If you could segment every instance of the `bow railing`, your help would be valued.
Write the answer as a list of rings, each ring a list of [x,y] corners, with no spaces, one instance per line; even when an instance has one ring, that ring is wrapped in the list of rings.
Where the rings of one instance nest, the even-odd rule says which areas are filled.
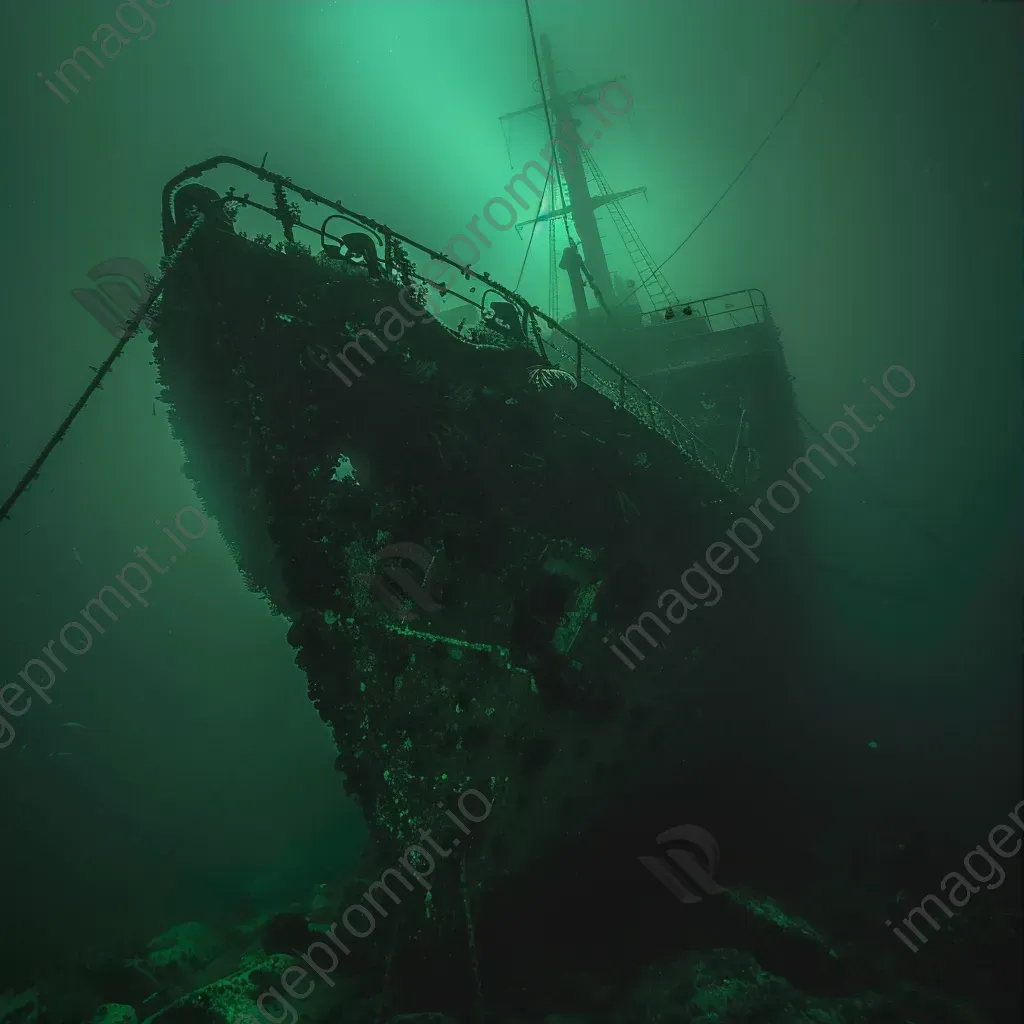
[[[518,294],[493,280],[488,273],[480,274],[445,255],[348,208],[338,200],[332,200],[295,184],[286,177],[231,156],[220,155],[188,167],[165,184],[162,195],[162,221],[166,245],[176,236],[172,207],[173,196],[178,187],[222,166],[234,166],[273,186],[277,197],[283,191],[316,206],[323,206],[373,234],[376,245],[378,236],[384,239],[384,252],[378,254],[389,275],[394,271],[391,261],[395,242],[454,268],[462,277],[483,283],[521,311],[524,343],[536,349],[542,358],[549,359],[546,346],[558,353],[567,365],[557,367],[572,373],[576,381],[597,391],[671,443],[682,454],[735,492],[727,471],[728,458],[714,451],[675,413],[665,407],[625,371]],[[304,223],[294,211],[281,212],[279,200],[271,208],[231,189],[223,199],[263,211],[293,232],[297,227],[319,237],[338,238],[323,233],[321,228]],[[438,285],[412,268],[408,274],[428,287],[439,291]],[[543,323],[550,331],[548,338],[542,338],[537,323]]]

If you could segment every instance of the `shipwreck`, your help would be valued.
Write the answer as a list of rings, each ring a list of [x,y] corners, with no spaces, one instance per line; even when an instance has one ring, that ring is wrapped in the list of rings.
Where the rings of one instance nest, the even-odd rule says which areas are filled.
[[[845,963],[815,930],[754,893],[778,867],[797,818],[775,798],[800,768],[786,752],[805,735],[801,619],[805,541],[791,526],[717,580],[684,575],[804,449],[778,325],[759,289],[680,300],[626,214],[627,193],[614,193],[588,150],[562,150],[549,181],[547,225],[552,277],[565,273],[574,307],[560,317],[555,282],[545,311],[497,281],[265,166],[222,155],[184,169],[163,188],[161,271],[96,378],[1,512],[5,515],[138,329],[148,328],[170,423],[188,458],[183,469],[232,551],[246,584],[290,622],[288,637],[318,713],[332,731],[348,791],[359,799],[374,842],[362,878],[312,926],[301,914],[276,918],[244,958],[211,976],[218,952],[168,938],[117,991],[119,1012],[161,1022],[260,1019],[257,997],[332,925],[346,948],[339,967],[370,1010],[347,1019],[534,1020],[569,1009],[607,1019],[651,1019],[674,1006],[676,984],[719,991],[719,1010],[782,1004],[765,971],[787,981],[786,999],[831,1020],[851,987]],[[650,865],[661,834],[687,822],[714,836],[724,868],[684,914]],[[543,38],[535,48],[542,103],[547,128],[574,120],[575,98],[559,91],[550,48]],[[596,211],[606,211],[632,264],[611,270]],[[456,824],[451,812],[472,790],[489,811]],[[378,913],[371,932],[346,931],[356,904]],[[425,878],[426,835],[449,851]],[[336,1008],[310,1002],[301,1010],[308,1020],[338,1020]],[[195,990],[159,973],[188,960]],[[430,261],[448,266],[453,284],[439,285],[423,271]],[[630,986],[641,1011],[620,1010]],[[670,973],[650,965],[683,956]],[[719,866],[704,847],[705,877]],[[385,873],[404,863],[405,883]]]

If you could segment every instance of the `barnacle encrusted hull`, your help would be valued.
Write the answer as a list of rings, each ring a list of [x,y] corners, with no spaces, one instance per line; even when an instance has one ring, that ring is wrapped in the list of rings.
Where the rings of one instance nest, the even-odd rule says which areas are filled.
[[[275,247],[222,231],[202,233],[174,270],[154,320],[155,352],[173,429],[187,451],[186,471],[234,552],[245,579],[293,622],[288,637],[309,680],[309,696],[335,735],[349,790],[358,795],[384,859],[393,862],[426,828],[449,838],[454,832],[445,813],[469,787],[487,794],[493,811],[464,839],[462,876],[486,892],[605,827],[609,820],[641,814],[646,801],[687,786],[687,766],[702,755],[739,763],[757,736],[763,711],[783,701],[794,674],[786,575],[768,558],[739,567],[666,632],[644,619],[650,638],[630,668],[606,646],[649,610],[670,622],[660,598],[743,511],[741,500],[717,477],[601,393],[554,377],[545,388],[531,371],[542,357],[532,348],[486,332],[470,344],[438,323],[418,322],[347,384],[311,358],[319,345],[336,351],[385,306],[400,308],[399,282],[333,264],[292,243]],[[434,560],[428,584],[440,607],[430,611],[407,601],[399,615],[373,585],[379,550],[395,544],[415,544]],[[436,879],[434,892],[462,887],[458,869]],[[447,922],[431,919],[418,927],[443,931]]]

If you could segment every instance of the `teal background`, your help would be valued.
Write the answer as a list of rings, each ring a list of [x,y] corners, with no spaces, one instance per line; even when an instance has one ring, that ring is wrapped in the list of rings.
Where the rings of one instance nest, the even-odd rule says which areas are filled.
[[[916,377],[916,391],[861,444],[859,465],[818,486],[799,514],[812,517],[821,559],[806,569],[817,612],[804,642],[821,670],[822,743],[849,743],[850,786],[903,802],[908,818],[944,806],[950,829],[990,828],[1018,798],[1020,194],[1019,10],[1010,4],[848,3],[535,0],[537,27],[555,38],[557,62],[579,84],[624,73],[635,104],[591,151],[615,188],[649,187],[626,207],[657,261],[667,256],[734,178],[837,34],[843,36],[750,169],[665,271],[681,296],[697,298],[747,287],[763,288],[781,329],[801,411],[823,430],[889,367],[901,363]],[[11,490],[114,343],[69,296],[94,264],[121,254],[158,266],[160,189],[183,166],[223,152],[266,166],[429,245],[443,247],[544,143],[542,122],[518,118],[505,135],[497,117],[533,102],[535,73],[521,5],[513,0],[321,2],[177,0],[152,13],[156,33],[131,43],[65,106],[40,83],[116,9],[112,0],[37,0],[6,6],[7,53],[0,69],[7,143],[2,168],[5,340],[0,352],[0,486]],[[69,672],[52,708],[38,704],[16,723],[18,742],[0,753],[2,919],[8,958],[38,962],[201,915],[234,915],[250,904],[305,898],[314,883],[349,872],[365,843],[365,826],[332,767],[335,751],[285,642],[286,624],[245,588],[214,528],[153,585],[149,608],[132,608]],[[0,531],[0,681],[8,682],[144,544],[159,558],[168,543],[155,524],[195,501],[160,404],[147,339],[137,338]],[[527,242],[506,232],[475,267],[514,284]],[[537,236],[523,277],[523,292],[542,305],[547,297],[547,238]]]

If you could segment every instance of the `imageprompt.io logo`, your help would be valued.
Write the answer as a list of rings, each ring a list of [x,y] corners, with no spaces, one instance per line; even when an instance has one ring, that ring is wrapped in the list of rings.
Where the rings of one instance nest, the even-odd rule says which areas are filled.
[[[97,288],[83,289],[73,289],[70,294],[100,324],[115,338],[120,339],[139,306],[149,298],[151,288],[147,280],[152,277],[146,267],[138,261],[127,257],[117,257],[96,265],[87,273],[90,279],[97,282]]]
[[[439,573],[439,560],[420,545],[409,542],[403,542],[383,547],[376,556],[382,572],[404,592],[406,598],[426,613],[440,610],[444,607],[435,600],[429,589],[436,584]],[[378,575],[363,574],[358,578],[368,586],[375,597],[390,607],[396,618],[404,623],[419,618],[419,612],[412,609]],[[384,564],[386,559],[406,559],[419,567],[423,574],[423,584],[418,583],[405,569],[393,564]]]
[[[697,903],[707,895],[716,895],[726,891],[714,881],[713,876],[719,866],[720,854],[717,842],[707,830],[695,825],[683,825],[666,830],[656,837],[657,844],[664,846],[670,843],[678,843],[680,847],[667,850],[666,856],[639,856],[639,860],[681,903]]]

